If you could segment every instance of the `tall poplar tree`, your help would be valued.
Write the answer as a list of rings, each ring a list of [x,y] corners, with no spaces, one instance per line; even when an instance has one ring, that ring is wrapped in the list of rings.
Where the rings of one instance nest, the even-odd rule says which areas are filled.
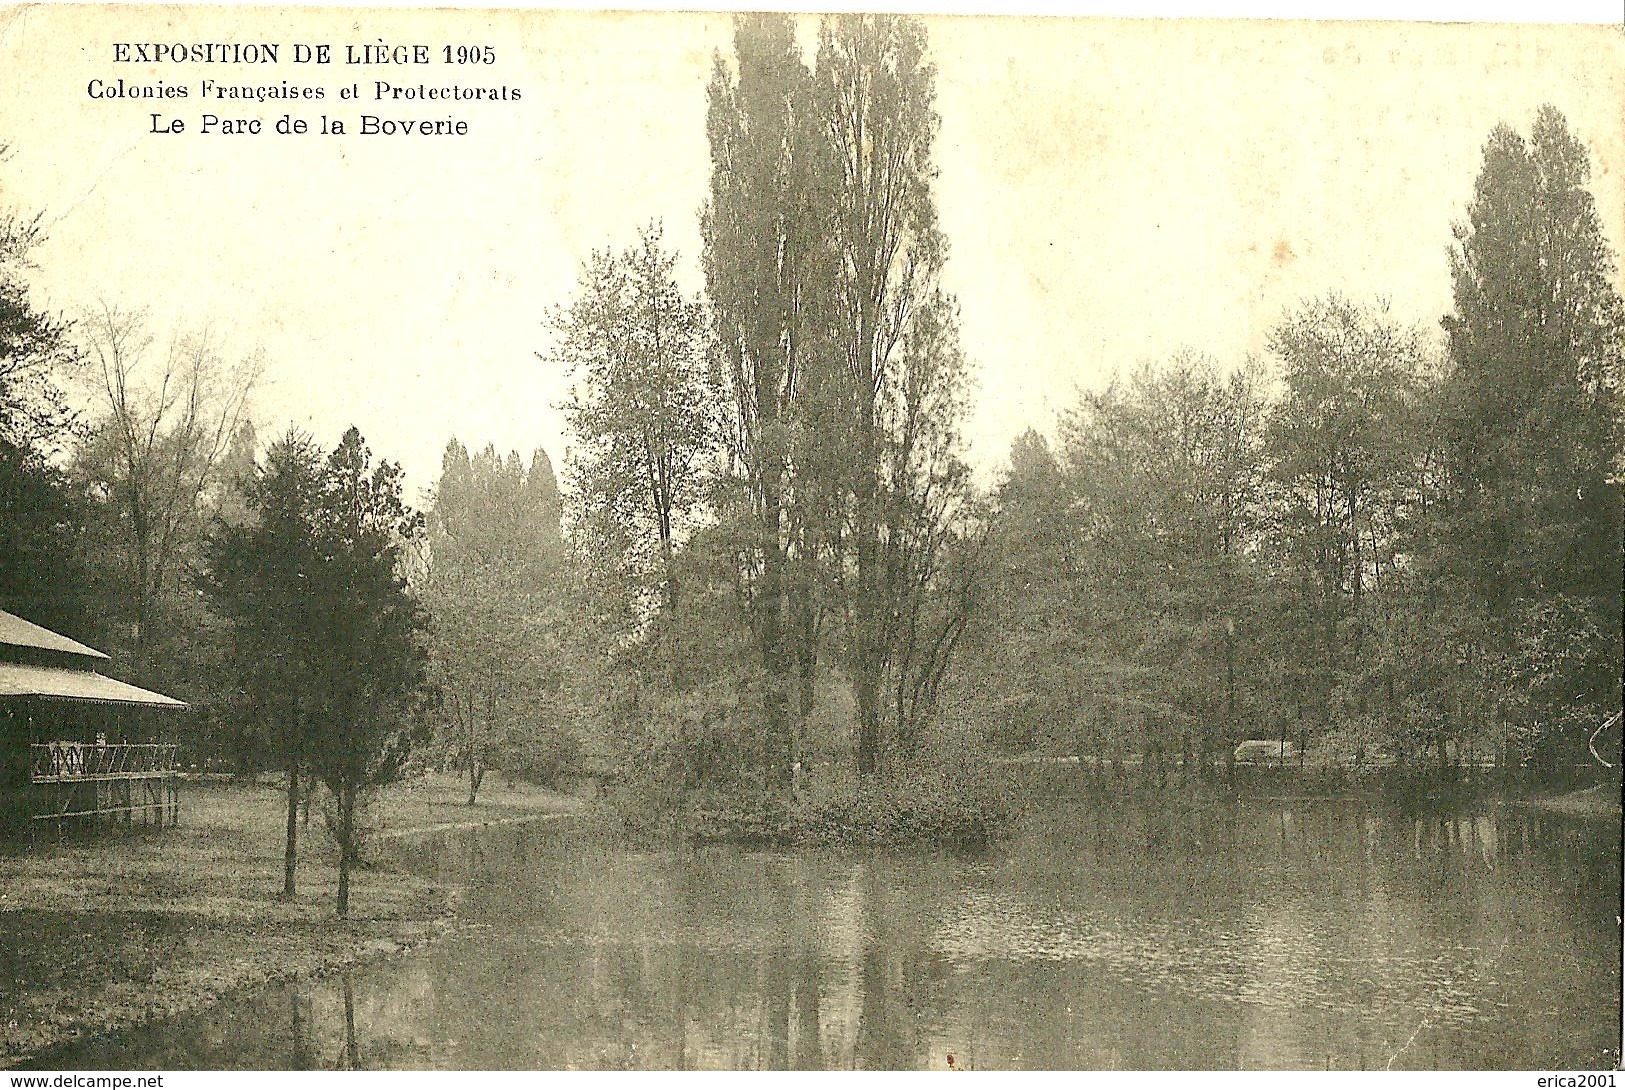
[[[1440,539],[1444,570],[1458,576],[1485,617],[1495,645],[1479,652],[1548,659],[1542,648],[1578,639],[1588,645],[1582,657],[1565,659],[1566,684],[1542,684],[1544,707],[1526,709],[1532,730],[1573,715],[1579,725],[1616,701],[1620,655],[1621,529],[1621,371],[1625,348],[1625,307],[1617,290],[1615,254],[1603,235],[1589,183],[1589,155],[1555,107],[1545,106],[1538,112],[1528,140],[1504,124],[1491,133],[1466,221],[1457,226],[1452,262],[1455,310],[1445,318],[1452,368],[1446,383],[1443,444],[1449,477]],[[1549,631],[1556,618],[1568,618],[1569,633]]]
[[[857,700],[857,767],[863,775],[881,767],[887,676],[896,666],[902,596],[923,592],[931,577],[898,562],[915,542],[935,531],[917,520],[929,511],[929,522],[952,516],[952,505],[938,507],[934,495],[960,488],[965,477],[954,465],[966,377],[958,346],[956,305],[938,286],[947,246],[937,225],[931,185],[936,172],[932,149],[940,121],[935,108],[935,69],[926,56],[926,32],[919,20],[891,15],[844,15],[827,18],[821,26],[814,78],[817,114],[830,157],[830,231],[834,255],[833,303],[835,350],[841,368],[842,402],[850,423],[847,484],[849,518],[845,650]]]
[[[814,109],[812,75],[802,59],[790,16],[771,14],[741,16],[735,26],[733,67],[719,54],[710,87],[707,128],[712,162],[711,194],[702,219],[707,284],[725,381],[732,395],[729,432],[731,460],[750,504],[755,532],[746,552],[745,577],[750,587],[752,629],[762,673],[762,738],[769,787],[787,786],[795,745],[790,694],[803,693],[801,713],[808,711],[818,640],[817,562],[829,543],[830,460],[817,456],[839,436],[838,414],[830,411],[831,382],[826,310],[831,273],[822,135]]]

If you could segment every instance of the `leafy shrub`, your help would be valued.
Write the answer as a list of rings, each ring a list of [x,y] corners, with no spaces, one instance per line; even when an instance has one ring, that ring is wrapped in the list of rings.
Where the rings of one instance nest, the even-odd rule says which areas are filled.
[[[540,786],[559,788],[581,763],[580,747],[574,737],[559,731],[538,731],[523,741],[511,744],[499,758],[502,769],[514,778]]]
[[[972,850],[988,847],[1009,825],[1012,810],[987,777],[931,769],[886,777],[790,807],[756,799],[717,800],[721,804],[697,807],[684,826],[695,839],[763,846],[898,846],[917,845]]]
[[[813,844],[899,845],[922,844],[970,850],[988,847],[1010,823],[1011,808],[986,780],[976,777],[916,773],[905,777],[862,784],[854,792],[830,798],[797,814],[796,841]]]

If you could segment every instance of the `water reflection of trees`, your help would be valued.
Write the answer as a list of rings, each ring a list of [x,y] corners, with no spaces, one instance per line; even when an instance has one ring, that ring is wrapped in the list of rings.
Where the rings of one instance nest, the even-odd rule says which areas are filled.
[[[495,930],[476,948],[467,943],[438,948],[429,954],[430,1010],[393,1009],[407,1024],[368,1026],[363,1032],[401,1039],[425,1037],[433,1043],[432,1065],[449,1067],[622,1068],[908,1068],[930,1062],[923,1028],[939,1021],[946,1006],[946,963],[929,951],[908,893],[887,882],[880,867],[858,866],[831,882],[765,881],[755,866],[710,868],[703,864],[687,868],[656,867],[640,876],[639,904],[619,906],[574,892],[572,908],[596,904],[599,916],[624,909],[636,938],[574,940],[561,935]]]
[[[269,991],[75,1063],[124,1067],[759,1068],[907,1068],[955,1066],[1084,1067],[1380,1066],[1406,1044],[1401,1066],[1571,1065],[1618,1016],[1617,859],[1594,829],[1511,808],[1444,815],[1399,814],[1363,806],[1278,800],[1190,813],[1167,807],[1081,807],[1059,813],[994,857],[748,853],[716,848],[686,855],[527,847],[503,834],[437,864],[478,878],[469,897],[480,931],[346,978]],[[1544,1011],[1531,1027],[1512,1003]]]

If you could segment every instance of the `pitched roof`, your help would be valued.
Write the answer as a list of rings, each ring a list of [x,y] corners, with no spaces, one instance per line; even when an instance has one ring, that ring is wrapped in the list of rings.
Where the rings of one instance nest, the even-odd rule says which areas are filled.
[[[62,653],[103,660],[109,659],[106,654],[0,609],[0,644]]]
[[[84,700],[107,703],[175,707],[186,707],[184,702],[122,682],[88,670],[6,663],[0,663],[0,698],[24,696]]]

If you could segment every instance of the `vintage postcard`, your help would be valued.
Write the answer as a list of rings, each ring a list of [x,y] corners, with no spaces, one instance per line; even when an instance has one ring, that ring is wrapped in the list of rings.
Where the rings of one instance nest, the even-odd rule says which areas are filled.
[[[1621,514],[1625,496],[1625,30],[1617,26],[934,14],[30,5],[0,9],[0,1066],[45,1072],[235,1070],[1545,1070],[1563,1086],[1610,1086],[1621,1057]]]

